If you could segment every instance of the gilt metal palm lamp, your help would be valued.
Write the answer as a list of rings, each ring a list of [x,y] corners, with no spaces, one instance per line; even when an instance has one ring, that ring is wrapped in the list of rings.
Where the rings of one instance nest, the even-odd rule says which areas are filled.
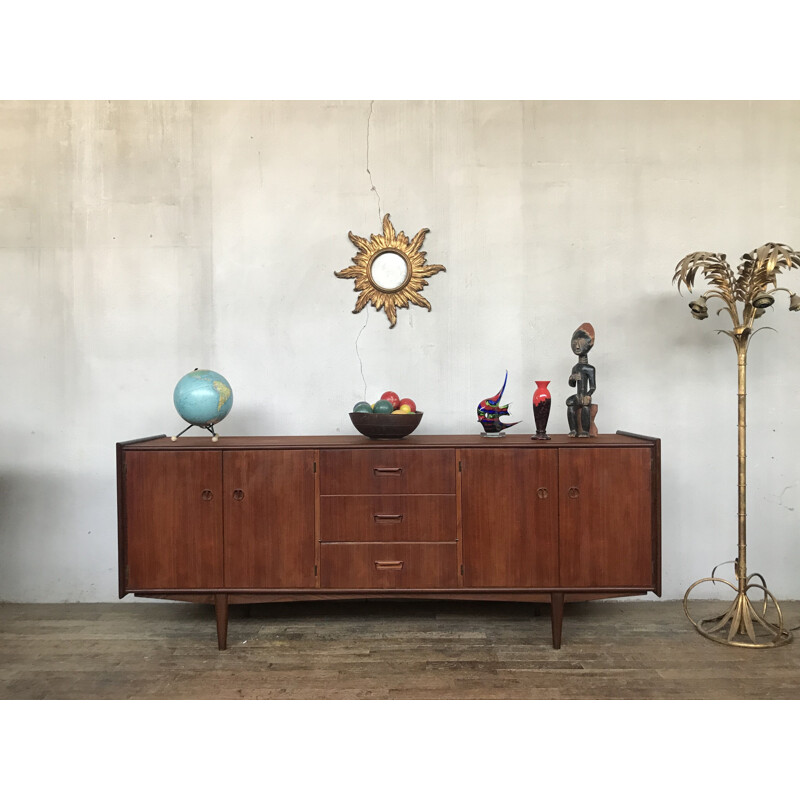
[[[734,329],[717,331],[730,336],[736,349],[738,364],[738,555],[734,561],[735,583],[715,576],[716,567],[710,576],[696,581],[686,591],[682,605],[687,617],[700,634],[711,640],[731,645],[755,648],[773,647],[787,643],[792,639],[792,633],[785,625],[779,604],[759,573],[747,574],[746,551],[746,372],[748,347],[754,333],[753,325],[775,301],[775,293],[788,292],[790,311],[800,310],[800,297],[777,285],[778,276],[784,271],[800,267],[800,254],[785,245],[770,242],[742,256],[736,272],[729,265],[724,254],[697,252],[688,255],[677,264],[673,279],[679,291],[683,285],[691,292],[698,271],[711,287],[689,306],[693,317],[702,320],[708,316],[708,301],[721,301],[717,314],[727,309]],[[695,620],[689,612],[688,599],[695,587],[708,582],[728,586],[736,593],[733,601],[722,614],[707,619]],[[755,603],[748,596],[749,592],[756,596]]]

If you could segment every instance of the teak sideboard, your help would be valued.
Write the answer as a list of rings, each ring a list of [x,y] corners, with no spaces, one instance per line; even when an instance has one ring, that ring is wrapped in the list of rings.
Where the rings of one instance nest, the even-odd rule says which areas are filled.
[[[226,649],[229,603],[368,598],[409,598],[519,601],[551,604],[553,647],[560,648],[564,602],[661,593],[660,536],[660,440],[621,431],[584,440],[556,434],[547,442],[517,433],[498,438],[465,435],[413,436],[398,440],[373,440],[360,436],[225,437],[215,442],[203,437],[171,438],[160,436],[117,444],[120,595],[214,603],[219,649]]]

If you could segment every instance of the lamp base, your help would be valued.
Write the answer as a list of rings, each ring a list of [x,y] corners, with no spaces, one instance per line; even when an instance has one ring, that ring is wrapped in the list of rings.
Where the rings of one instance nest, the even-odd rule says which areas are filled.
[[[712,576],[698,580],[687,589],[683,601],[684,612],[697,631],[706,638],[719,643],[734,646],[754,648],[770,648],[789,643],[793,637],[791,631],[784,626],[783,616],[778,603],[774,596],[767,588],[762,576],[756,573],[747,577],[744,588],[740,588],[726,580],[716,577]],[[736,594],[734,599],[720,615],[699,620],[693,619],[688,610],[688,599],[691,592],[699,585],[706,582],[721,583],[733,589]],[[747,595],[752,589],[760,592],[764,597],[756,602],[762,608],[759,612]],[[767,618],[768,612],[772,616],[770,606],[774,611],[775,622]],[[755,577],[761,582],[752,582]]]

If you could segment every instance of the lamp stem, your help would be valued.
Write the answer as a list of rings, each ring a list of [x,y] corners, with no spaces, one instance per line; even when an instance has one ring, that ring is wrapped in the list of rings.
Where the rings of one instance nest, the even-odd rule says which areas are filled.
[[[747,581],[746,548],[746,378],[747,356],[747,341],[736,341],[738,361],[738,551],[737,574],[739,592],[744,593]]]
[[[685,592],[683,604],[684,612],[700,634],[714,641],[735,646],[758,648],[779,646],[792,640],[792,632],[784,626],[782,613],[776,599],[768,589],[762,576],[755,573],[749,578],[756,578],[758,582],[749,584],[746,560],[746,358],[750,330],[738,330],[732,337],[736,346],[738,361],[738,556],[735,563],[735,570],[738,586],[714,575],[697,581]],[[689,613],[688,604],[689,595],[698,586],[708,582],[725,585],[737,592],[735,599],[721,615],[698,621],[694,620]],[[747,596],[749,588],[764,594],[760,601],[763,606],[760,612]],[[769,621],[766,616],[769,602],[777,615],[777,622]],[[770,636],[768,641],[762,636],[765,632]]]

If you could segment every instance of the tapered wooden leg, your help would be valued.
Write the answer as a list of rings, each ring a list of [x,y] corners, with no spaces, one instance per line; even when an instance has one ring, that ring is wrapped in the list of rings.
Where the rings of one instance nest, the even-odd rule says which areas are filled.
[[[551,595],[551,620],[553,649],[560,649],[561,643],[564,601],[564,596],[563,592],[553,592]]]
[[[227,647],[228,608],[228,594],[215,594],[215,605],[218,645],[218,650],[225,650]]]

